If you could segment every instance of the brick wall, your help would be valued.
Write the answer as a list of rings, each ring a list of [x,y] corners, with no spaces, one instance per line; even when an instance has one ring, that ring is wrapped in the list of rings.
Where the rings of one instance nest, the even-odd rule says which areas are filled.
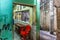
[[[60,40],[60,30],[59,32],[60,28],[60,8],[58,8],[57,11],[57,40]]]

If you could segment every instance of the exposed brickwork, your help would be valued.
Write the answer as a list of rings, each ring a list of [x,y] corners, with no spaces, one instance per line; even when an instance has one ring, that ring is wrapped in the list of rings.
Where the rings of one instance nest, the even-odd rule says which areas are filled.
[[[60,27],[60,8],[58,8],[57,11],[57,29],[59,29],[57,32],[57,40],[60,40],[60,31],[59,33]]]
[[[57,40],[60,40],[60,32],[58,32],[57,35]]]

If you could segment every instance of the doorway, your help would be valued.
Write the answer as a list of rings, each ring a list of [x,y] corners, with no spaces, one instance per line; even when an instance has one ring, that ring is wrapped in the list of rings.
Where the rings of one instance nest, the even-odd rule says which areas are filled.
[[[30,25],[31,26],[31,30],[29,36],[27,36],[27,40],[33,40],[34,39],[34,35],[36,35],[36,34],[33,34],[34,31],[33,31],[34,30],[33,28],[35,28],[35,27],[33,27],[34,24],[36,19],[35,19],[35,10],[34,10],[35,8],[34,6],[31,6],[31,5],[19,4],[19,3],[14,3],[14,10],[13,10],[13,20],[14,20],[14,26],[13,26],[14,29],[13,33],[14,33],[14,40],[17,40],[18,39],[18,40],[22,40],[19,30],[20,31],[21,26],[23,26],[25,28],[26,25]],[[36,31],[35,32],[36,32]]]

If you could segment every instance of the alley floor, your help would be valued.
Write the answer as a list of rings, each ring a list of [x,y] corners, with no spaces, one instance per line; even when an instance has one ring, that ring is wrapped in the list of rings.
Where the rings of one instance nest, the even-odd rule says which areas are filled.
[[[40,30],[40,40],[56,40],[56,36],[49,33],[50,32]],[[21,40],[19,35],[15,32],[14,33],[14,40]]]
[[[40,40],[56,40],[56,36],[49,33],[50,32],[40,30]]]

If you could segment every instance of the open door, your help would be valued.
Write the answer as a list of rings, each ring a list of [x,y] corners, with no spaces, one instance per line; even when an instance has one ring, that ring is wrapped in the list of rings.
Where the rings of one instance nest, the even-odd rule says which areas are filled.
[[[24,30],[26,26],[26,25],[30,25],[31,27],[31,32],[30,30],[29,35],[26,36],[25,34],[26,38],[24,39],[28,40],[32,40],[34,36],[35,35],[37,34],[33,34],[34,31],[33,31],[35,27],[33,28],[34,23],[35,25],[35,9],[34,11],[35,7],[33,6],[22,4],[14,3],[15,6],[14,7],[13,14],[14,26],[13,25],[14,31],[14,40],[22,40],[23,39],[21,34],[20,33],[21,30],[19,30],[23,28],[21,28],[23,25]],[[36,32],[37,31],[35,31],[35,32]],[[17,38],[16,39],[16,37],[17,37]]]

